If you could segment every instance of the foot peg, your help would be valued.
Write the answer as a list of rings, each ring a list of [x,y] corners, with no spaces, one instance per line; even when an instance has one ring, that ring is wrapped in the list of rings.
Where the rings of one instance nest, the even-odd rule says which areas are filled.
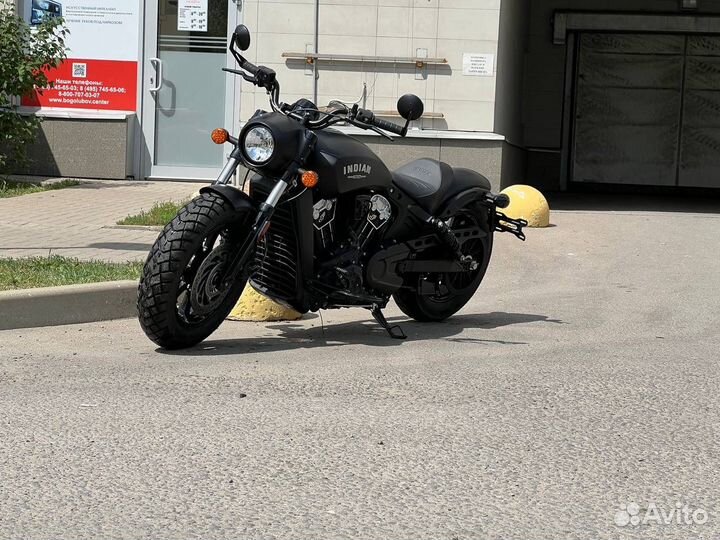
[[[407,336],[399,325],[395,325],[391,326],[387,320],[382,312],[381,308],[375,303],[371,309],[371,314],[381,327],[385,329],[388,333],[391,338],[396,339],[403,340],[407,338]]]
[[[523,228],[528,226],[528,221],[521,219],[516,219],[510,218],[501,212],[496,212],[495,225],[495,231],[502,232],[508,232],[512,234],[522,241],[526,241],[526,237],[523,231]]]

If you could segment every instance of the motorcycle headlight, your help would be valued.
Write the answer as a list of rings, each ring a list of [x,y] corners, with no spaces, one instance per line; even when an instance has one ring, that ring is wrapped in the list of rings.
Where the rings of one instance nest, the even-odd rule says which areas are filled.
[[[263,164],[269,161],[274,153],[275,145],[275,140],[270,130],[263,126],[257,126],[248,130],[243,141],[244,152],[246,157],[252,162],[256,164]]]

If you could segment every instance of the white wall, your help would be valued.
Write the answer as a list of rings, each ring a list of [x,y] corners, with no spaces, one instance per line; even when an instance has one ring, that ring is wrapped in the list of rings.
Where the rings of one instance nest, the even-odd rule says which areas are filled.
[[[414,66],[378,66],[374,64],[320,64],[318,84],[318,104],[323,105],[333,98],[353,102],[361,97],[363,83],[367,83],[369,98],[366,106],[379,110],[394,110],[398,97],[407,92],[417,93],[426,103],[426,111],[442,113],[445,119],[422,121],[425,128],[492,132],[495,126],[495,95],[496,77],[463,76],[462,71],[463,52],[497,54],[501,0],[320,0],[319,53],[360,54],[372,56],[414,56],[419,48],[425,48],[429,57],[448,58],[449,67],[428,67],[426,79],[416,80]],[[284,101],[289,102],[301,97],[312,98],[314,77],[308,75],[302,62],[287,63],[280,55],[284,52],[303,52],[314,43],[314,0],[245,0],[243,19],[252,32],[254,42],[247,58],[277,70]],[[244,85],[241,103],[241,116],[245,119],[257,108],[267,108],[266,96]]]

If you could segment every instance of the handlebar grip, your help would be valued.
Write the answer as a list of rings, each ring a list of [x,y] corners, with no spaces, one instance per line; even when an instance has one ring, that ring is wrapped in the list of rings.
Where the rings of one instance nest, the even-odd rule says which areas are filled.
[[[386,121],[375,117],[371,124],[381,129],[395,134],[401,136],[405,135],[404,131],[404,127],[391,122]]]

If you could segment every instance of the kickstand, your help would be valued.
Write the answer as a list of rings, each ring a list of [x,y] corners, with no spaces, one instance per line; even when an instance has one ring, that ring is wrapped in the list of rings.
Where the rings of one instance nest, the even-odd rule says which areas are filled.
[[[387,331],[391,338],[396,339],[403,340],[407,338],[407,336],[399,325],[395,325],[391,326],[387,320],[382,312],[381,308],[376,304],[374,304],[370,311],[372,315],[379,325]]]

